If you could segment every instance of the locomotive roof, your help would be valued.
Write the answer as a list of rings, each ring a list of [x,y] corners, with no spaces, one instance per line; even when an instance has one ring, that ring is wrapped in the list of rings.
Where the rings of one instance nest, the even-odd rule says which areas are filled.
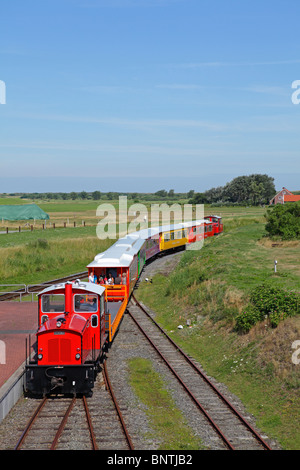
[[[72,286],[72,288],[78,290],[78,289],[83,291],[86,293],[93,293],[95,294],[102,295],[105,290],[105,288],[99,285],[90,282],[86,282],[79,280],[74,281],[76,282],[71,282]],[[46,288],[37,295],[40,295],[58,290],[64,289],[67,283],[59,283]]]
[[[207,223],[207,220],[202,219],[194,221],[175,224],[171,224],[157,227],[153,227],[130,233],[116,241],[113,245],[104,252],[97,254],[92,262],[86,266],[89,268],[106,267],[129,267],[135,254],[139,252],[147,239],[152,238],[164,232],[186,228],[204,223]]]

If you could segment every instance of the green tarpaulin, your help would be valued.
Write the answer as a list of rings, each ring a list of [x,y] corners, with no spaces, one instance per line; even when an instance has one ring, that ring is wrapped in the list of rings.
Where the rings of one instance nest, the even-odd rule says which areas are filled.
[[[34,219],[38,220],[41,219],[45,220],[50,218],[48,214],[46,213],[35,204],[27,204],[25,205],[0,205],[0,220],[11,220],[9,221],[18,220],[25,220]]]

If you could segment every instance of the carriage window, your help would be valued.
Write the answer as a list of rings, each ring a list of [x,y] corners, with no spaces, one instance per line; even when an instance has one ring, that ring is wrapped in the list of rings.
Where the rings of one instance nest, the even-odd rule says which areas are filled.
[[[75,302],[74,311],[77,312],[86,312],[97,311],[98,309],[98,296],[92,295],[87,295],[75,294],[74,297],[74,304]]]
[[[65,311],[65,298],[64,294],[46,294],[42,295],[42,312],[45,313],[55,312],[60,313],[64,313]]]
[[[170,239],[170,233],[165,233],[164,236],[164,241],[169,241]]]
[[[174,237],[174,232],[172,232],[171,235],[171,240],[174,240],[175,236]]]

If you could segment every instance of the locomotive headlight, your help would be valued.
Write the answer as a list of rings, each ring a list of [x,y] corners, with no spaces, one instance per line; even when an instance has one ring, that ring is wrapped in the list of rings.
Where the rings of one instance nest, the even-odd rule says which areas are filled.
[[[38,360],[42,360],[43,356],[44,355],[40,354],[38,356]]]
[[[78,361],[80,359],[80,355],[78,352],[75,356],[75,357]]]
[[[61,321],[57,321],[56,325],[58,328],[61,327],[61,323],[62,325]]]

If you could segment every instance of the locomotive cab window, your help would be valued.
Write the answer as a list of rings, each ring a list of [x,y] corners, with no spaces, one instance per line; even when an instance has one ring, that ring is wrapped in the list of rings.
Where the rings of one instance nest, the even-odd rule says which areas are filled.
[[[48,315],[42,315],[41,320],[41,324],[46,323],[44,322],[48,321],[49,318]]]
[[[65,312],[65,298],[64,294],[45,294],[43,295],[42,296],[42,300],[41,304],[43,313],[48,313],[52,312],[63,313]]]
[[[75,294],[74,297],[74,311],[77,312],[86,312],[97,311],[98,309],[98,296],[93,295],[89,295],[83,294],[85,295],[79,294]]]

